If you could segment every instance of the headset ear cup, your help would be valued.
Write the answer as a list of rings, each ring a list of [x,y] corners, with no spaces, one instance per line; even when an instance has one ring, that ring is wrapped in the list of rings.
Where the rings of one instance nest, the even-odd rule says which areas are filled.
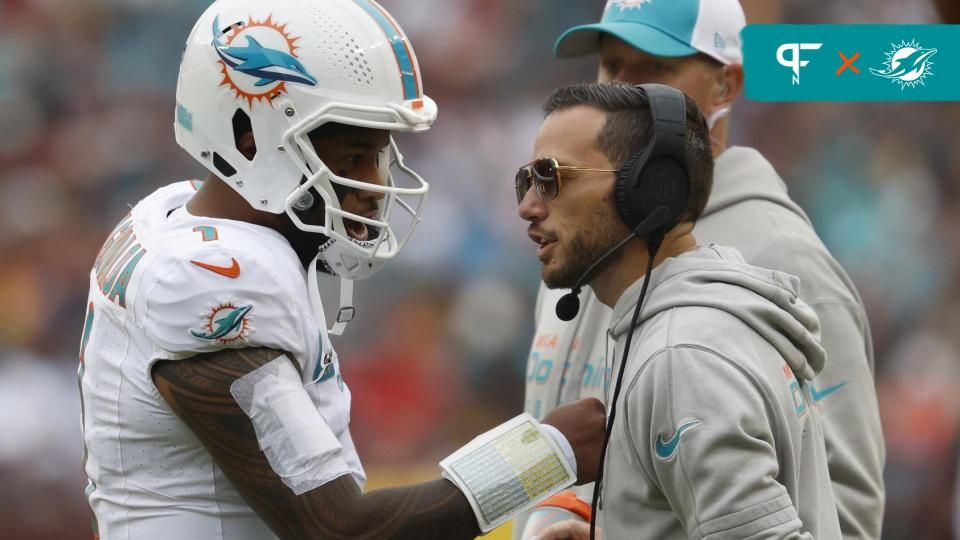
[[[636,203],[636,186],[643,169],[638,170],[643,153],[639,152],[629,158],[620,169],[615,186],[615,202],[618,213],[625,224],[632,230],[642,221],[645,215]]]
[[[666,207],[670,214],[670,219],[664,226],[653,232],[655,234],[663,234],[680,222],[686,210],[688,186],[687,172],[683,165],[672,158],[667,156],[660,156],[648,161],[641,172],[636,191],[638,199],[635,204],[647,216],[660,206]]]

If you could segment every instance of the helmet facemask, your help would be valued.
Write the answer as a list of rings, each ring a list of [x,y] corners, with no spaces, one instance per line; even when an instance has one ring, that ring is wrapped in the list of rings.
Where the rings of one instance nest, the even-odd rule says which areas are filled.
[[[329,122],[333,122],[357,126],[356,118],[338,118],[334,115],[323,114],[313,121],[305,121],[288,131],[284,138],[284,147],[288,156],[294,160],[306,179],[286,198],[285,209],[292,222],[300,230],[325,236],[328,240],[319,247],[320,267],[347,279],[365,279],[380,269],[385,261],[394,257],[405,245],[418,222],[429,185],[419,175],[404,165],[402,157],[392,136],[387,144],[377,155],[377,183],[338,176],[319,156],[310,137],[312,131]],[[344,197],[352,191],[374,192],[380,195],[375,212],[369,210],[362,215],[343,206]],[[323,223],[306,222],[302,211],[307,201],[318,196],[323,201]],[[359,127],[387,129],[397,126],[397,118],[386,122],[366,121]]]

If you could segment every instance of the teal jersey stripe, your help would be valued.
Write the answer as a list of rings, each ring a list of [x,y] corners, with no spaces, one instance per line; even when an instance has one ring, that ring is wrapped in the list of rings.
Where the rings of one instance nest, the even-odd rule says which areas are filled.
[[[385,33],[397,59],[404,91],[404,100],[411,100],[420,97],[420,90],[413,58],[408,48],[407,43],[398,27],[385,15],[381,8],[368,0],[354,0],[357,4],[373,18]]]

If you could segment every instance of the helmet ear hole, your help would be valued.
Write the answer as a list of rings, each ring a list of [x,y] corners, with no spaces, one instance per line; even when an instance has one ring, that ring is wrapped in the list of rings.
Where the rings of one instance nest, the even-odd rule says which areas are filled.
[[[257,151],[256,141],[253,132],[250,117],[241,109],[237,109],[232,118],[232,123],[235,147],[248,161],[252,161],[256,155]]]

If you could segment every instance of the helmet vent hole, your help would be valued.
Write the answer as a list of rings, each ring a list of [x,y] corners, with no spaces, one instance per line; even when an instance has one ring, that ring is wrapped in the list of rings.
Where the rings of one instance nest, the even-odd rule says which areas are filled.
[[[235,144],[235,148],[250,161],[255,157],[257,150],[252,128],[250,117],[241,109],[237,109],[232,119],[233,132]],[[241,144],[243,136],[249,132],[249,139],[245,142],[250,146],[248,147]]]
[[[318,4],[314,11],[314,19],[322,31],[322,37],[316,38],[315,45],[310,45],[307,41],[303,42],[303,48],[316,48],[316,52],[324,52],[325,63],[332,74],[336,74],[356,90],[367,91],[372,87],[375,81],[374,72],[370,65],[365,48],[364,40],[350,30],[348,24],[322,7]],[[375,56],[381,53],[374,51]]]
[[[217,153],[213,153],[213,165],[221,175],[224,178],[229,178],[236,174],[236,170],[225,160]]]

